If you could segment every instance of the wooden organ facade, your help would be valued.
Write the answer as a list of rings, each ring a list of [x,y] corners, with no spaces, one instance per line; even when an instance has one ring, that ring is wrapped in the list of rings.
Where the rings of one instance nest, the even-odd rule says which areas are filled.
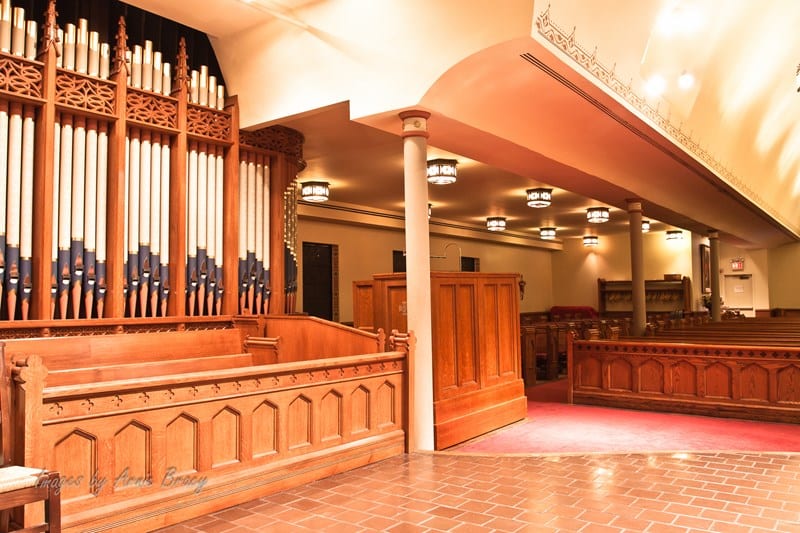
[[[128,43],[124,18],[120,19],[114,43],[101,43],[86,18],[57,27],[55,1],[50,2],[41,23],[27,18],[23,9],[3,0],[0,15],[0,206],[0,321],[203,316],[294,311],[297,263],[295,252],[296,211],[295,176],[303,167],[301,133],[277,125],[254,132],[239,132],[237,98],[226,96],[224,88],[204,65],[192,67],[182,38],[173,64],[148,42]]]

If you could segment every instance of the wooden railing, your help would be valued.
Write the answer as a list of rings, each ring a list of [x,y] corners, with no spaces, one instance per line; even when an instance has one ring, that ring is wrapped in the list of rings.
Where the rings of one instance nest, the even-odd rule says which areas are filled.
[[[12,392],[16,401],[14,450],[19,464],[58,469],[63,479],[61,490],[64,531],[108,530],[141,531],[154,529],[401,453],[405,451],[405,372],[411,344],[405,334],[391,337],[391,352],[373,349],[359,354],[325,352],[325,357],[317,357],[309,350],[307,359],[261,365],[258,354],[245,350],[249,339],[273,348],[276,360],[283,360],[281,343],[294,344],[287,335],[271,338],[246,336],[237,329],[6,340],[6,356],[12,360]],[[378,336],[330,324],[328,336],[352,336],[376,347]],[[308,330],[320,334],[325,325],[321,321]],[[299,359],[296,352],[284,359]]]
[[[787,422],[800,423],[800,347],[773,347],[756,344],[723,344],[711,340],[688,342],[654,342],[649,339],[618,341],[575,341],[570,344],[568,360],[570,401],[587,404]]]

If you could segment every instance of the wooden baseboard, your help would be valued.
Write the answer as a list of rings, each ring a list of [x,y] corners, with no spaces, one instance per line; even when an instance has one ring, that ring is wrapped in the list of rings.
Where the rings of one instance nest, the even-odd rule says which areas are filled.
[[[435,410],[435,417],[434,429],[436,450],[442,450],[525,418],[527,413],[527,400],[522,379],[500,386],[482,390],[473,395],[459,396],[457,405],[448,405],[446,410],[440,407],[446,402],[438,402],[440,409]],[[495,401],[485,401],[491,396]]]
[[[579,404],[652,411],[665,412],[764,421],[790,423],[800,423],[800,413],[796,406],[781,406],[773,404],[757,403],[734,403],[718,401],[711,399],[685,399],[673,397],[644,397],[621,393],[573,391],[573,403]]]
[[[154,530],[217,511],[271,494],[405,453],[404,432],[399,430],[301,456],[247,468],[225,467],[220,469],[219,475],[209,476],[207,482],[198,490],[199,485],[179,491],[165,490],[160,494],[144,497],[78,514],[62,516],[62,532],[67,533],[112,531],[117,532],[136,532]]]

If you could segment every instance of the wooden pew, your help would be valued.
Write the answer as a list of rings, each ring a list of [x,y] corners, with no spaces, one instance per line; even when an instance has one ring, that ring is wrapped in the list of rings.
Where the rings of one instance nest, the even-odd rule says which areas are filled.
[[[668,342],[699,342],[703,343],[712,342],[722,344],[766,345],[779,346],[800,346],[800,321],[793,319],[754,318],[741,319],[717,322],[712,322],[696,325],[685,323],[675,323],[652,330],[649,335],[659,341]]]
[[[413,346],[407,335],[393,335],[390,352],[374,349],[384,343],[384,337],[312,319],[307,329],[329,346],[318,358],[310,348],[305,361],[297,351],[281,356],[283,345],[302,350],[304,340],[265,336],[270,320],[242,317],[242,326],[208,330],[6,340],[6,356],[12,366],[13,394],[17,401],[15,455],[21,464],[60,470],[63,531],[108,530],[151,530],[405,452],[405,361]],[[336,345],[352,352],[365,345],[371,350],[335,356]],[[304,331],[301,317],[290,324],[298,332]]]
[[[559,322],[541,321],[521,324],[521,341],[523,376],[526,387],[535,384],[537,380],[554,380],[567,370],[568,334],[580,339],[618,339],[625,322],[621,320],[589,319]]]

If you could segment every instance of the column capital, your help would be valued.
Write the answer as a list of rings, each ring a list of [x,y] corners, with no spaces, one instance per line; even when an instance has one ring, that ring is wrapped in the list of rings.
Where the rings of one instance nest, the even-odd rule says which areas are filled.
[[[714,230],[710,230],[709,229],[708,234],[709,239],[719,239],[719,235],[718,231]]]
[[[409,110],[399,113],[399,116],[403,122],[402,137],[417,136],[428,138],[429,134],[427,130],[427,120],[431,115],[429,112],[421,110]]]
[[[629,213],[639,211],[637,212],[642,212],[642,201],[637,198],[626,199],[627,205],[627,210]]]

